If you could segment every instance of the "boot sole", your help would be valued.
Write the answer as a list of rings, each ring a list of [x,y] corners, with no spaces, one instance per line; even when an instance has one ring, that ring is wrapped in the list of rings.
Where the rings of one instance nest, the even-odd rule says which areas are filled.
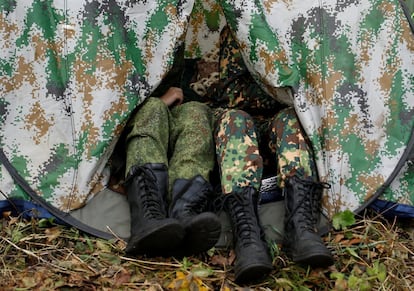
[[[321,267],[324,268],[333,265],[334,263],[333,259],[331,255],[323,252],[319,252],[321,253],[313,253],[310,255],[295,256],[291,259],[296,263],[299,264],[306,265],[317,268],[317,267]]]
[[[253,263],[246,265],[239,269],[235,270],[235,281],[239,284],[252,283],[256,281],[258,281],[264,278],[273,270],[273,266],[270,264],[263,264],[263,262],[259,262],[257,263]]]
[[[175,220],[166,220],[164,224],[158,225],[158,227],[144,230],[130,238],[126,247],[125,252],[129,254],[134,255],[144,254],[150,256],[159,256],[168,255],[171,251],[181,244],[184,237],[184,230],[180,224]]]
[[[329,249],[316,251],[315,250],[311,250],[306,252],[304,251],[300,254],[295,254],[294,250],[290,248],[288,248],[284,250],[287,256],[291,258],[293,262],[303,265],[310,266],[315,268],[320,267],[324,268],[334,264],[333,258],[331,254],[328,250]]]
[[[302,241],[302,247],[298,248],[291,247],[295,244],[288,240],[283,240],[283,249],[287,256],[291,258],[293,262],[303,265],[310,266],[314,268],[324,268],[334,264],[334,261],[331,253],[327,247],[323,243],[319,238],[315,239],[307,239]],[[303,245],[306,241],[306,246]],[[295,239],[298,240],[297,236]]]
[[[191,224],[184,226],[185,234],[182,245],[175,255],[176,256],[188,256],[197,254],[208,250],[215,246],[220,237],[221,231],[221,223],[218,217],[214,214],[210,212],[204,212],[195,217],[191,222]]]

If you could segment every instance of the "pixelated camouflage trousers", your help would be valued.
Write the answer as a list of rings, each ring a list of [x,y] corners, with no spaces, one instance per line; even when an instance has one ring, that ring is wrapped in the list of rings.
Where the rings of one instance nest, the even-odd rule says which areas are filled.
[[[240,191],[241,188],[249,186],[259,190],[264,168],[264,153],[270,155],[269,172],[278,177],[278,186],[283,188],[285,178],[297,174],[306,177],[317,177],[316,169],[311,149],[295,113],[294,108],[287,108],[280,111],[272,118],[264,119],[254,118],[244,111],[233,109],[215,111],[215,134],[216,152],[219,168],[223,194]]]
[[[189,102],[174,107],[170,110],[159,98],[152,97],[147,99],[134,116],[128,125],[130,131],[127,137],[126,143],[127,149],[126,174],[133,165],[142,165],[148,163],[162,163],[168,166],[170,190],[174,181],[178,178],[189,179],[197,175],[201,175],[208,180],[210,173],[213,169],[215,161],[214,142],[212,135],[212,117],[211,110],[207,105],[197,102]]]

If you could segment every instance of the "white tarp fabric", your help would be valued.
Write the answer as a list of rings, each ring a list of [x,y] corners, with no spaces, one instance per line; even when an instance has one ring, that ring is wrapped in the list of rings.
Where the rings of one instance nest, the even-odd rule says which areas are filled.
[[[11,163],[39,195],[56,207],[64,211],[69,211],[80,207],[92,196],[106,186],[109,176],[106,166],[111,151],[126,121],[138,104],[144,100],[160,82],[171,65],[177,44],[182,41],[194,2],[190,0],[167,0],[141,1],[119,0],[34,0],[2,1],[0,5],[0,144]],[[0,189],[6,196],[28,198],[26,194],[14,183],[5,168],[0,167]]]

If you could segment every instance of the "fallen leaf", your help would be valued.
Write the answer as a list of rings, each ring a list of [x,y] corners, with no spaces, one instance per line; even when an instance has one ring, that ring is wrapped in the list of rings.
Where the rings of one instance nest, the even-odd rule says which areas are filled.
[[[45,232],[47,238],[47,242],[51,242],[53,241],[60,236],[62,232],[60,228],[56,227],[51,227],[53,228],[47,228],[45,231]]]

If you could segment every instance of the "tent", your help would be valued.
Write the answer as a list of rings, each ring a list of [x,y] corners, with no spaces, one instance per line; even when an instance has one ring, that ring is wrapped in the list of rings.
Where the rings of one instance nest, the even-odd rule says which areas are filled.
[[[122,0],[31,0],[0,0],[0,143],[4,161],[0,169],[0,207],[22,211],[35,208],[48,211],[39,215],[64,214],[63,220],[103,237],[129,236],[129,215],[125,197],[108,189],[110,174],[110,158],[128,119],[137,107],[154,91],[171,68],[177,48],[184,44],[186,59],[197,59],[217,47],[220,29],[227,22],[243,50],[243,57],[250,71],[265,90],[277,98],[279,88],[289,88],[291,93],[279,100],[294,107],[312,143],[321,180],[332,185],[324,195],[324,210],[328,218],[340,211],[348,209],[358,213],[369,205],[381,211],[390,207],[414,218],[414,27],[409,4],[396,0],[301,1],[209,0],[164,0],[144,1]],[[30,189],[45,203],[40,205],[29,196]],[[26,189],[17,182],[26,184]]]

